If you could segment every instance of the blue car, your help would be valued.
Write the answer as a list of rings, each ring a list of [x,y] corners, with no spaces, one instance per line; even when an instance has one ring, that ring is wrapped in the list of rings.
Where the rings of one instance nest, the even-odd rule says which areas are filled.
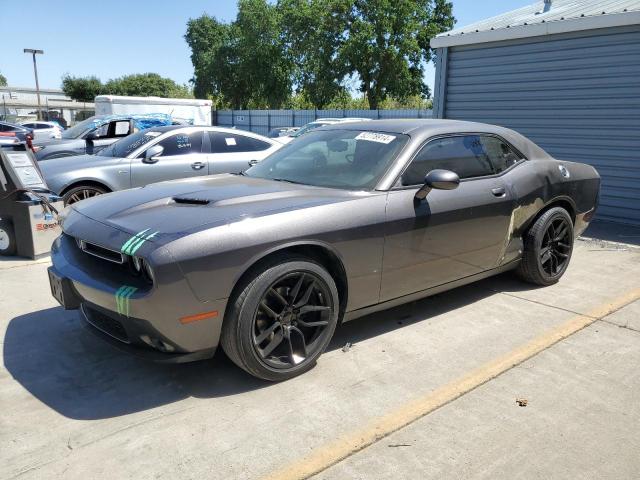
[[[93,116],[64,131],[59,139],[45,139],[33,142],[33,151],[39,161],[69,156],[86,154],[93,155],[120,139],[132,133],[152,127],[167,126],[172,124],[171,116],[164,114],[133,114],[131,115],[111,115]]]

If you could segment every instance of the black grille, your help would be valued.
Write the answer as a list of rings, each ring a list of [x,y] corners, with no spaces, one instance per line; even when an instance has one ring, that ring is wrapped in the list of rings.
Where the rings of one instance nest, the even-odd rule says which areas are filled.
[[[83,305],[82,309],[88,322],[101,331],[125,343],[130,343],[127,333],[121,322],[95,309]]]
[[[114,263],[122,264],[125,262],[125,258],[120,252],[116,251],[91,243],[78,239],[77,242],[80,249],[86,253],[94,256]]]

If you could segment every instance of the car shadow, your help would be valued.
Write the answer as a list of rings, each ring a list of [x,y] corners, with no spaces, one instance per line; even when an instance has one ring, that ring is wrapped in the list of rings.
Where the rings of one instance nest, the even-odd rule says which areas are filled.
[[[4,365],[16,381],[39,400],[62,415],[72,419],[95,420],[125,415],[172,403],[188,397],[207,398],[231,396],[262,388],[267,388],[273,384],[256,379],[234,365],[220,350],[213,359],[185,364],[158,364],[124,353],[93,335],[82,323],[77,313],[57,307],[18,316],[9,322],[4,341]],[[521,283],[506,274],[431,297],[367,316],[339,326],[327,350],[336,350],[348,343],[354,344],[459,308],[495,294],[498,288],[515,289]]]

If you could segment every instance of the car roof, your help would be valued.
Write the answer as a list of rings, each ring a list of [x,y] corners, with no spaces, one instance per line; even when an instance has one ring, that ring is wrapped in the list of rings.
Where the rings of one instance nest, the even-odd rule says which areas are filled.
[[[164,133],[170,131],[177,130],[196,129],[208,131],[213,131],[222,133],[242,135],[248,136],[262,140],[265,140],[271,143],[274,143],[275,139],[266,137],[257,133],[246,130],[205,125],[171,125],[167,126],[151,127],[141,131],[144,132],[153,131]]]
[[[464,133],[484,133],[497,135],[505,139],[528,158],[551,158],[549,154],[533,142],[514,130],[494,125],[482,123],[465,121],[440,119],[386,119],[384,120],[374,120],[363,122],[347,122],[320,127],[321,130],[357,130],[374,131],[393,134],[404,134],[421,141],[437,135]]]

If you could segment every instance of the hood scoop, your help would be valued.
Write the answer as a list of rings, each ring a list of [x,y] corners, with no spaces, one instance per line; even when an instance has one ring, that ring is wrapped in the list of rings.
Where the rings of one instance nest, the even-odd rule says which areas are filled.
[[[171,199],[177,204],[196,205],[207,205],[210,203],[210,199],[194,197],[182,196],[176,196]]]

